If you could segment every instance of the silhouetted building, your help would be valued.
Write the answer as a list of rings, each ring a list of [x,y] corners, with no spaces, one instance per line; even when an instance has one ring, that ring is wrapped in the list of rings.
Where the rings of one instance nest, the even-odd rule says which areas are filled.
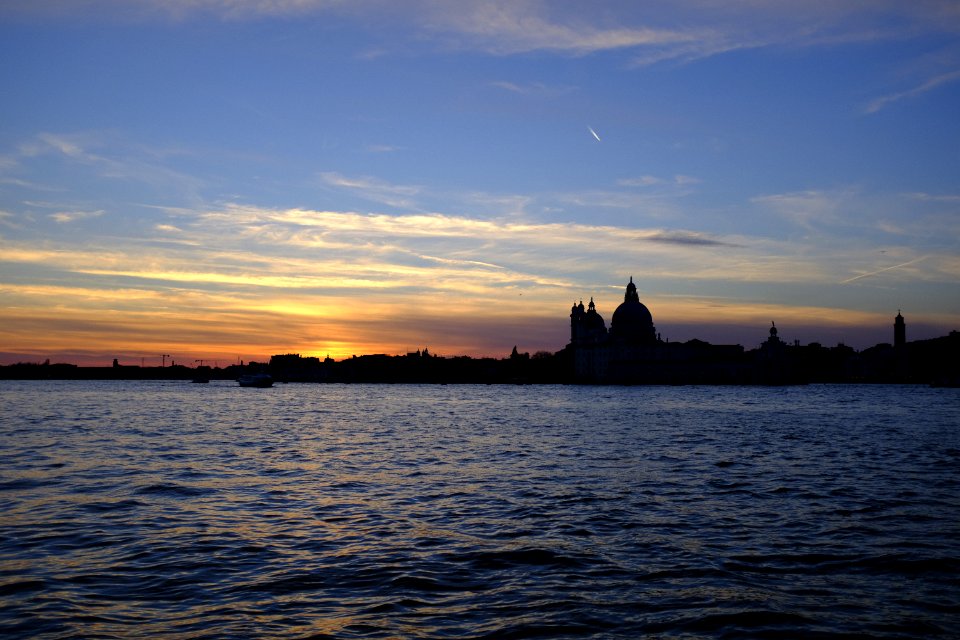
[[[610,333],[613,341],[621,345],[653,345],[658,343],[651,313],[645,305],[640,302],[638,292],[631,276],[624,295],[624,300],[613,313]]]
[[[242,375],[268,372],[279,382],[475,383],[700,384],[747,384],[860,383],[919,383],[960,387],[960,331],[939,338],[906,342],[905,321],[899,309],[894,321],[894,344],[884,343],[859,352],[842,344],[828,349],[815,342],[802,347],[797,339],[790,343],[783,341],[774,322],[766,338],[757,348],[746,352],[741,345],[714,345],[695,339],[682,343],[660,340],[650,310],[642,303],[631,276],[622,302],[613,312],[609,331],[592,297],[586,307],[581,300],[570,309],[570,343],[559,352],[521,353],[515,345],[509,357],[503,359],[438,356],[424,348],[398,357],[384,354],[357,356],[338,362],[291,353],[272,356],[269,364],[253,362],[220,369],[201,366],[194,369],[174,364],[158,367],[124,366],[114,359],[111,367],[78,367],[66,364],[19,363],[0,367],[0,379],[120,379],[235,380]]]
[[[334,361],[328,357],[322,361],[317,357],[304,357],[299,354],[272,355],[268,367],[248,367],[248,373],[269,373],[274,379],[284,382],[295,382],[326,381],[330,376],[330,372]]]
[[[800,348],[797,342],[792,347],[779,338],[775,322],[771,322],[768,339],[761,344],[756,357],[755,380],[762,384],[771,384],[776,385],[797,382],[796,361]]]
[[[603,319],[596,310],[595,303],[591,297],[588,309],[584,310],[583,302],[574,305],[571,312],[571,343],[579,345],[598,344],[606,343],[607,337],[607,329]]]
[[[894,328],[894,348],[903,348],[906,343],[906,336],[905,321],[900,311],[898,309],[898,313],[895,319]]]
[[[571,341],[559,356],[569,369],[572,381],[584,383],[669,384],[696,382],[731,382],[746,381],[747,370],[742,347],[738,345],[715,346],[698,340],[692,340],[686,343],[671,343],[662,341],[656,331],[651,312],[640,300],[636,285],[631,277],[624,294],[624,301],[614,310],[609,331],[592,298],[586,309],[581,301],[571,308]]]

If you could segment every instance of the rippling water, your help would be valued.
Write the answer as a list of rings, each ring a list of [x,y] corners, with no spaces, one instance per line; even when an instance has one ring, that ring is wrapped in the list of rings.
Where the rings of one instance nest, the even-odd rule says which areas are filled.
[[[311,637],[315,638],[728,637],[957,637],[960,621],[960,390],[915,387],[825,386],[779,388],[671,387],[284,385],[264,390],[170,382],[0,382],[0,633],[5,637],[94,638],[162,636],[169,638]]]

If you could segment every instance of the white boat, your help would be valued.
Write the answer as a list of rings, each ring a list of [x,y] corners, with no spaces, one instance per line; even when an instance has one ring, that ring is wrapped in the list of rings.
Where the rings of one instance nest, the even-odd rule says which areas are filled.
[[[249,374],[240,376],[237,380],[241,387],[252,387],[265,388],[273,386],[273,379],[269,374],[263,373],[259,373],[255,374]]]

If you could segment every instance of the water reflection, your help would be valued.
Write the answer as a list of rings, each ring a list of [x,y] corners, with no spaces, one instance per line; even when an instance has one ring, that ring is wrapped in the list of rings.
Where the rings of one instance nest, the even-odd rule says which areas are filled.
[[[9,636],[86,634],[241,637],[285,637],[318,634],[334,637],[464,637],[689,635],[703,637],[830,633],[923,637],[956,629],[959,525],[957,514],[960,405],[954,391],[906,387],[704,388],[461,387],[284,385],[255,396],[218,384],[62,382],[5,384],[0,390],[4,445],[0,453],[0,590],[9,606],[0,615],[0,630]]]

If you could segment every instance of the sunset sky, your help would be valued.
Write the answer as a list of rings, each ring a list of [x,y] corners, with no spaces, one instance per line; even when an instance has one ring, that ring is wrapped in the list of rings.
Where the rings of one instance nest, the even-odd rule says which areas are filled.
[[[631,275],[663,338],[758,346],[775,320],[784,340],[865,347],[892,340],[893,317],[902,309],[910,341],[960,330],[960,4],[953,0],[800,1],[708,0],[562,2],[421,0],[24,0],[0,5],[0,363],[41,360],[160,365],[162,353],[179,362],[255,360],[287,352],[340,358],[369,353],[402,353],[425,347],[438,354],[506,357],[515,344],[521,351],[558,350],[568,341],[570,306],[592,296],[608,324]]]

